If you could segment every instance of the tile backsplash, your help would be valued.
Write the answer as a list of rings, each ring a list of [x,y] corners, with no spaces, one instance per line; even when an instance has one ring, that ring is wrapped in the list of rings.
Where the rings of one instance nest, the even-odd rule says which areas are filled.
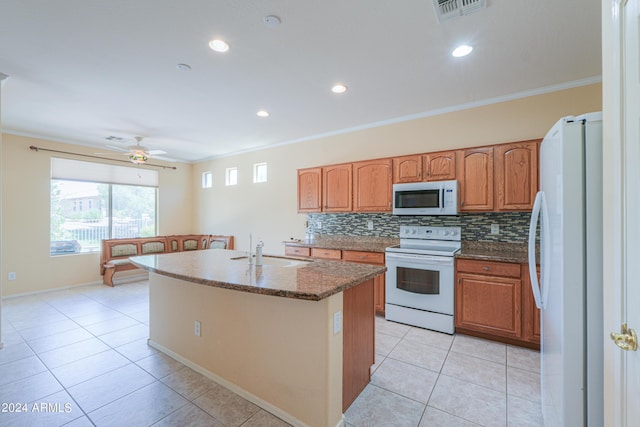
[[[530,216],[530,212],[508,212],[506,213],[484,213],[462,214],[454,216],[396,216],[389,214],[356,214],[352,213],[338,214],[307,214],[307,233],[322,235],[343,235],[362,236],[399,237],[399,229],[400,225],[441,226],[459,226],[462,230],[462,240],[523,243],[527,242]],[[499,228],[499,234],[491,234],[491,224],[497,224]],[[373,230],[368,229],[369,220],[373,225]]]

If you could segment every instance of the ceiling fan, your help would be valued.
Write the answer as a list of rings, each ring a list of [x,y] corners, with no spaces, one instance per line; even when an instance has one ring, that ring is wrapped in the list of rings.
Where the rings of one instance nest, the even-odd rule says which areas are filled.
[[[123,151],[130,162],[137,164],[145,164],[151,157],[161,160],[173,162],[177,160],[170,158],[162,157],[163,154],[167,154],[166,151],[160,150],[150,150],[146,147],[141,145],[143,137],[139,136],[134,137],[136,144],[125,148],[109,145],[105,146],[117,151]]]

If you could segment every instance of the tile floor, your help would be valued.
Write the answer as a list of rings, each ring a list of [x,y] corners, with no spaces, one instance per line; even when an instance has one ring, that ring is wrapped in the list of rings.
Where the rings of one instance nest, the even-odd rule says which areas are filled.
[[[92,285],[3,300],[2,327],[5,346],[0,355],[0,426],[211,426],[276,427],[289,425],[276,417],[180,363],[148,346],[148,281],[109,287]],[[347,426],[377,427],[406,426],[542,426],[539,406],[539,358],[536,352],[459,335],[454,337],[390,322],[376,318],[376,359],[371,382],[345,414]]]

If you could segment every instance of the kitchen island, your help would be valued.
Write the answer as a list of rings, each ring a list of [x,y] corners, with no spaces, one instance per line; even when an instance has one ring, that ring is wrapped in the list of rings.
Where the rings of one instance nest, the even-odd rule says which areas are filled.
[[[263,266],[250,265],[244,251],[213,250],[133,257],[132,262],[150,272],[150,344],[244,397],[293,425],[330,426],[342,425],[342,414],[369,381],[370,368],[374,361],[373,278],[385,272],[385,267],[343,262],[265,256]],[[200,331],[194,330],[197,321]]]

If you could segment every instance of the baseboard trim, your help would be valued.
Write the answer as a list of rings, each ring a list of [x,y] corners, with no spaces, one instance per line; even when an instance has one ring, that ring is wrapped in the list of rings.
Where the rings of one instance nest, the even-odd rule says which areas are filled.
[[[102,281],[94,281],[90,282],[78,284],[59,287],[45,289],[34,291],[15,294],[8,295],[6,296],[2,296],[2,299],[10,299],[14,298],[34,295],[63,290],[75,288],[85,286],[102,284]]]
[[[149,339],[148,344],[152,347],[171,357],[208,378],[225,387],[249,401],[274,415],[293,426],[300,427],[309,427],[308,425],[290,414],[255,395],[232,383],[212,372],[188,360],[169,349]],[[335,427],[345,427],[344,415]]]

